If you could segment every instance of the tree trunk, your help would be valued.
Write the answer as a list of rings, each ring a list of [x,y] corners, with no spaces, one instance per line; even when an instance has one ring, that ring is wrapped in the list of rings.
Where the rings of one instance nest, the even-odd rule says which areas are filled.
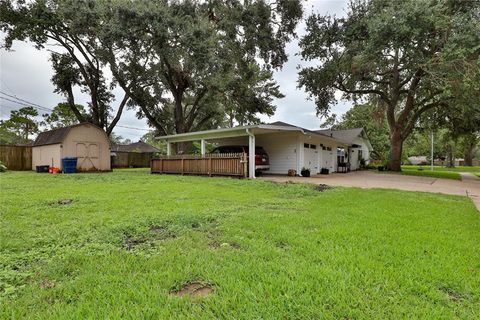
[[[473,161],[475,145],[472,141],[468,141],[465,146],[464,155],[464,165],[467,166],[473,166]]]
[[[451,146],[449,146],[447,152],[447,163],[446,167],[451,168],[455,167],[455,159],[453,149]]]
[[[403,140],[402,138],[399,130],[394,130],[391,135],[390,142],[390,152],[389,161],[387,165],[388,170],[395,171],[401,171],[401,163],[403,144]]]

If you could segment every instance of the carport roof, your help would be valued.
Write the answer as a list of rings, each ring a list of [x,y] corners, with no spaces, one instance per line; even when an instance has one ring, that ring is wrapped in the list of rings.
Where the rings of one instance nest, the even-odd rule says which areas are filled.
[[[250,132],[254,134],[261,134],[275,132],[298,132],[304,134],[320,136],[325,139],[335,141],[347,145],[347,142],[337,138],[318,132],[310,130],[290,124],[278,121],[270,124],[260,124],[256,125],[240,126],[229,128],[224,128],[194,132],[156,137],[159,140],[170,142],[179,142],[192,141],[204,139],[208,140],[211,139],[217,139],[241,136],[247,136]]]

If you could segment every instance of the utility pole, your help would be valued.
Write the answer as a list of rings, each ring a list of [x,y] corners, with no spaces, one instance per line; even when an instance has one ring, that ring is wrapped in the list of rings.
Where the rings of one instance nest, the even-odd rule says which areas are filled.
[[[433,129],[431,132],[431,171],[435,170],[433,169],[434,163],[434,140]]]

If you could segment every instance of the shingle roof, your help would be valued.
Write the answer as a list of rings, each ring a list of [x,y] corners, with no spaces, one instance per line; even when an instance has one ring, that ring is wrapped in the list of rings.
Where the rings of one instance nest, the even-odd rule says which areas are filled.
[[[126,145],[112,145],[111,147],[111,151],[116,152],[130,152],[149,153],[153,153],[161,151],[149,144],[139,141],[134,143]]]
[[[355,139],[361,135],[363,131],[363,128],[352,128],[354,129],[336,130],[316,130],[316,132],[324,134],[351,143],[353,143]]]
[[[62,128],[56,129],[39,133],[34,143],[33,142],[33,146],[37,146],[55,144],[62,143],[65,138],[70,130],[71,127],[64,127]]]
[[[65,139],[71,128],[79,126],[88,125],[92,126],[98,129],[104,131],[92,123],[85,122],[77,124],[73,125],[56,129],[43,132],[39,133],[37,137],[32,146],[36,146],[47,145],[62,143],[64,139]]]

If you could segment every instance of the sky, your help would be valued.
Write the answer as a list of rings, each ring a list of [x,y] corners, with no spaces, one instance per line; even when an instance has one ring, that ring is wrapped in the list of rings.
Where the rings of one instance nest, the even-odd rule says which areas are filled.
[[[51,64],[49,60],[50,54],[46,49],[39,50],[35,49],[32,43],[15,42],[10,52],[0,48],[0,91],[51,109],[57,104],[65,100],[63,96],[53,92],[54,88],[50,80],[53,74]],[[274,101],[277,108],[274,117],[261,116],[261,120],[267,122],[282,121],[310,129],[314,129],[320,127],[321,121],[315,114],[315,105],[313,101],[308,99],[308,94],[302,89],[297,88],[298,74],[298,68],[307,65],[297,54],[300,50],[298,46],[298,39],[294,39],[285,47],[290,59],[281,69],[275,73],[274,77],[285,97]],[[134,110],[125,110],[114,132],[118,135],[136,142],[149,128],[145,119],[137,119]],[[323,14],[333,14],[340,16],[345,14],[347,0],[309,0],[304,3],[304,17],[308,16],[313,12]],[[7,119],[11,110],[20,108],[23,106],[0,98],[0,118]],[[332,112],[340,115],[344,113],[351,107],[351,103],[346,101],[341,101],[333,107]],[[77,90],[75,94],[77,103],[86,105],[88,97]],[[305,33],[305,25],[303,21],[297,26],[297,33],[300,38]],[[113,106],[117,106],[121,98],[121,91],[118,90]]]

